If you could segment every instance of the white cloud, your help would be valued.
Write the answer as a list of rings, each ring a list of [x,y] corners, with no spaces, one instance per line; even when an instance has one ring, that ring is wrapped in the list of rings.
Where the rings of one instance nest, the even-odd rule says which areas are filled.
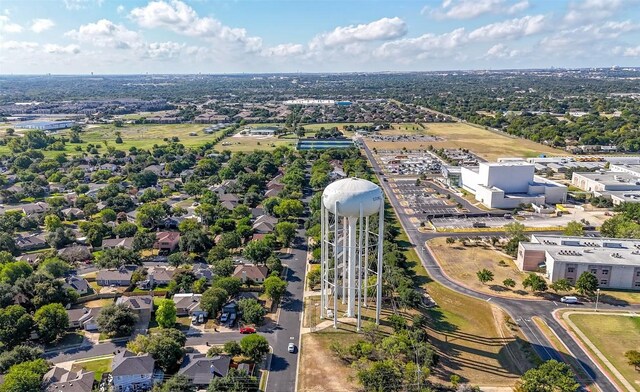
[[[612,16],[622,5],[622,0],[575,0],[569,4],[567,13],[564,17],[564,22],[571,24],[577,24],[602,20]]]
[[[505,45],[501,44],[496,44],[490,48],[487,52],[485,57],[490,58],[512,58],[516,56],[520,53],[518,50],[512,50],[508,49]]]
[[[546,17],[543,15],[531,15],[523,17],[490,24],[479,28],[469,33],[469,38],[473,40],[513,39],[538,33],[544,30],[546,23]]]
[[[184,44],[180,44],[175,42],[154,42],[148,44],[145,52],[145,56],[150,58],[159,59],[168,59],[176,57],[179,55],[185,46]]]
[[[180,0],[173,0],[169,3],[162,0],[149,2],[145,7],[135,8],[129,13],[129,17],[140,26],[146,28],[165,28],[180,34],[195,37],[218,39],[225,42],[242,44],[247,51],[258,51],[262,45],[262,38],[249,36],[245,28],[234,28],[224,25],[219,21],[211,17],[200,17],[195,10]]]
[[[55,26],[55,24],[52,20],[48,19],[34,19],[31,26],[31,30],[36,33],[40,33],[50,29]]]
[[[118,5],[117,9],[116,7],[116,11],[118,14],[122,14],[125,10],[125,7],[122,5]]]
[[[78,10],[86,8],[91,6],[95,4],[95,5],[100,6],[103,4],[104,0],[64,0],[65,7],[69,10]]]
[[[7,50],[29,51],[30,52],[35,50],[39,46],[37,42],[17,41],[0,41],[0,49]]]
[[[305,53],[305,47],[301,44],[296,44],[288,43],[286,44],[282,44],[271,47],[264,49],[262,55],[270,57],[279,57],[296,56],[301,55]]]
[[[639,46],[626,48],[623,53],[623,56],[628,57],[640,57],[640,44]]]
[[[115,24],[111,21],[106,19],[101,19],[99,21],[80,26],[77,30],[71,30],[64,35],[83,43],[87,43],[101,47],[109,47],[119,49],[127,49],[141,46],[141,38],[139,34],[126,28],[125,26]]]
[[[489,13],[497,14],[502,13],[512,14],[520,12],[528,8],[529,4],[528,0],[522,0],[514,3],[509,0],[444,0],[439,8],[433,8],[429,6],[425,6],[420,13],[424,14],[428,14],[436,18],[443,19],[471,19]]]
[[[23,28],[18,24],[11,22],[8,16],[6,15],[0,15],[0,33],[11,34],[16,34],[22,32]]]
[[[454,49],[467,42],[467,38],[464,28],[460,28],[450,32],[438,35],[429,33],[415,38],[407,38],[385,43],[375,50],[374,54],[378,57],[386,58],[395,57],[402,57],[423,54],[432,52],[436,55],[440,52]]]
[[[48,44],[44,45],[44,51],[51,54],[76,54],[80,52],[80,49],[78,45],[70,44],[72,45],[63,46],[55,44]]]
[[[325,47],[335,47],[360,42],[396,39],[406,35],[407,31],[407,25],[402,19],[398,17],[392,18],[384,18],[365,24],[336,27],[333,31],[316,36],[310,43],[310,48]]]

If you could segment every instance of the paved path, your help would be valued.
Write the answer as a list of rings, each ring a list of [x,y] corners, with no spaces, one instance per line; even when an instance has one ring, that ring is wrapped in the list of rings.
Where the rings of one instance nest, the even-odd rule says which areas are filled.
[[[604,392],[618,392],[613,382],[595,365],[591,359],[556,320],[552,315],[552,311],[562,306],[588,309],[593,308],[593,304],[569,305],[559,304],[549,300],[522,300],[501,298],[474,291],[450,279],[443,271],[426,246],[426,241],[439,236],[452,236],[451,234],[425,233],[418,231],[410,221],[411,216],[407,215],[389,185],[379,174],[379,181],[390,203],[396,212],[402,225],[429,275],[433,280],[454,291],[485,301],[489,301],[505,310],[520,327],[525,336],[536,352],[543,360],[554,359],[561,361],[562,357],[556,352],[543,334],[531,319],[534,315],[542,318],[567,346],[570,352],[584,367],[597,386]],[[364,150],[369,159],[375,173],[381,173],[381,169],[365,143]],[[599,309],[620,309],[620,307],[600,304]],[[637,304],[625,308],[635,310],[640,308]]]

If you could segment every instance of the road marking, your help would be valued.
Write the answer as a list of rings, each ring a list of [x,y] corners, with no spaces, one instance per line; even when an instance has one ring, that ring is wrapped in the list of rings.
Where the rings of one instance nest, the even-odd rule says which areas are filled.
[[[555,302],[557,301],[553,301],[554,305],[557,306],[559,305]]]
[[[486,302],[488,302],[492,300],[492,297],[491,297],[487,299]]]

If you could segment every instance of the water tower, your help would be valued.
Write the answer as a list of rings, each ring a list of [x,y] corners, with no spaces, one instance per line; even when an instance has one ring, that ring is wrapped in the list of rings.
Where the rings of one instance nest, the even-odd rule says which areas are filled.
[[[382,298],[382,272],[384,220],[384,196],[380,187],[369,181],[357,178],[347,178],[330,183],[322,193],[321,214],[321,290],[320,315],[322,319],[333,318],[334,328],[337,327],[338,307],[338,298],[346,308],[346,317],[357,317],[357,330],[361,325],[361,306],[369,307],[370,298],[369,291],[375,289],[376,324],[379,324]],[[373,231],[374,227],[370,227],[370,218],[377,218],[377,222],[372,222],[372,226],[377,226],[377,231]]]

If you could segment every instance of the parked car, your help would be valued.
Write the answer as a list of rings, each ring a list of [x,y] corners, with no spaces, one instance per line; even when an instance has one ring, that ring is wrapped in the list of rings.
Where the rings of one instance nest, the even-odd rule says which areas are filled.
[[[564,296],[561,298],[561,302],[564,303],[570,304],[574,304],[578,303],[578,301],[577,297],[573,296]]]
[[[192,325],[193,324],[197,324],[198,320],[196,315],[193,315],[191,318]]]
[[[290,353],[294,353],[295,351],[295,347],[294,343],[289,343],[288,346],[288,352]]]
[[[252,327],[244,327],[240,328],[240,333],[243,334],[251,334],[256,333],[256,329]]]
[[[203,323],[204,321],[204,316],[203,314],[199,314],[198,317],[198,321],[199,323]]]
[[[220,317],[220,322],[224,323],[225,322],[228,320],[229,314],[227,313],[223,313]]]

